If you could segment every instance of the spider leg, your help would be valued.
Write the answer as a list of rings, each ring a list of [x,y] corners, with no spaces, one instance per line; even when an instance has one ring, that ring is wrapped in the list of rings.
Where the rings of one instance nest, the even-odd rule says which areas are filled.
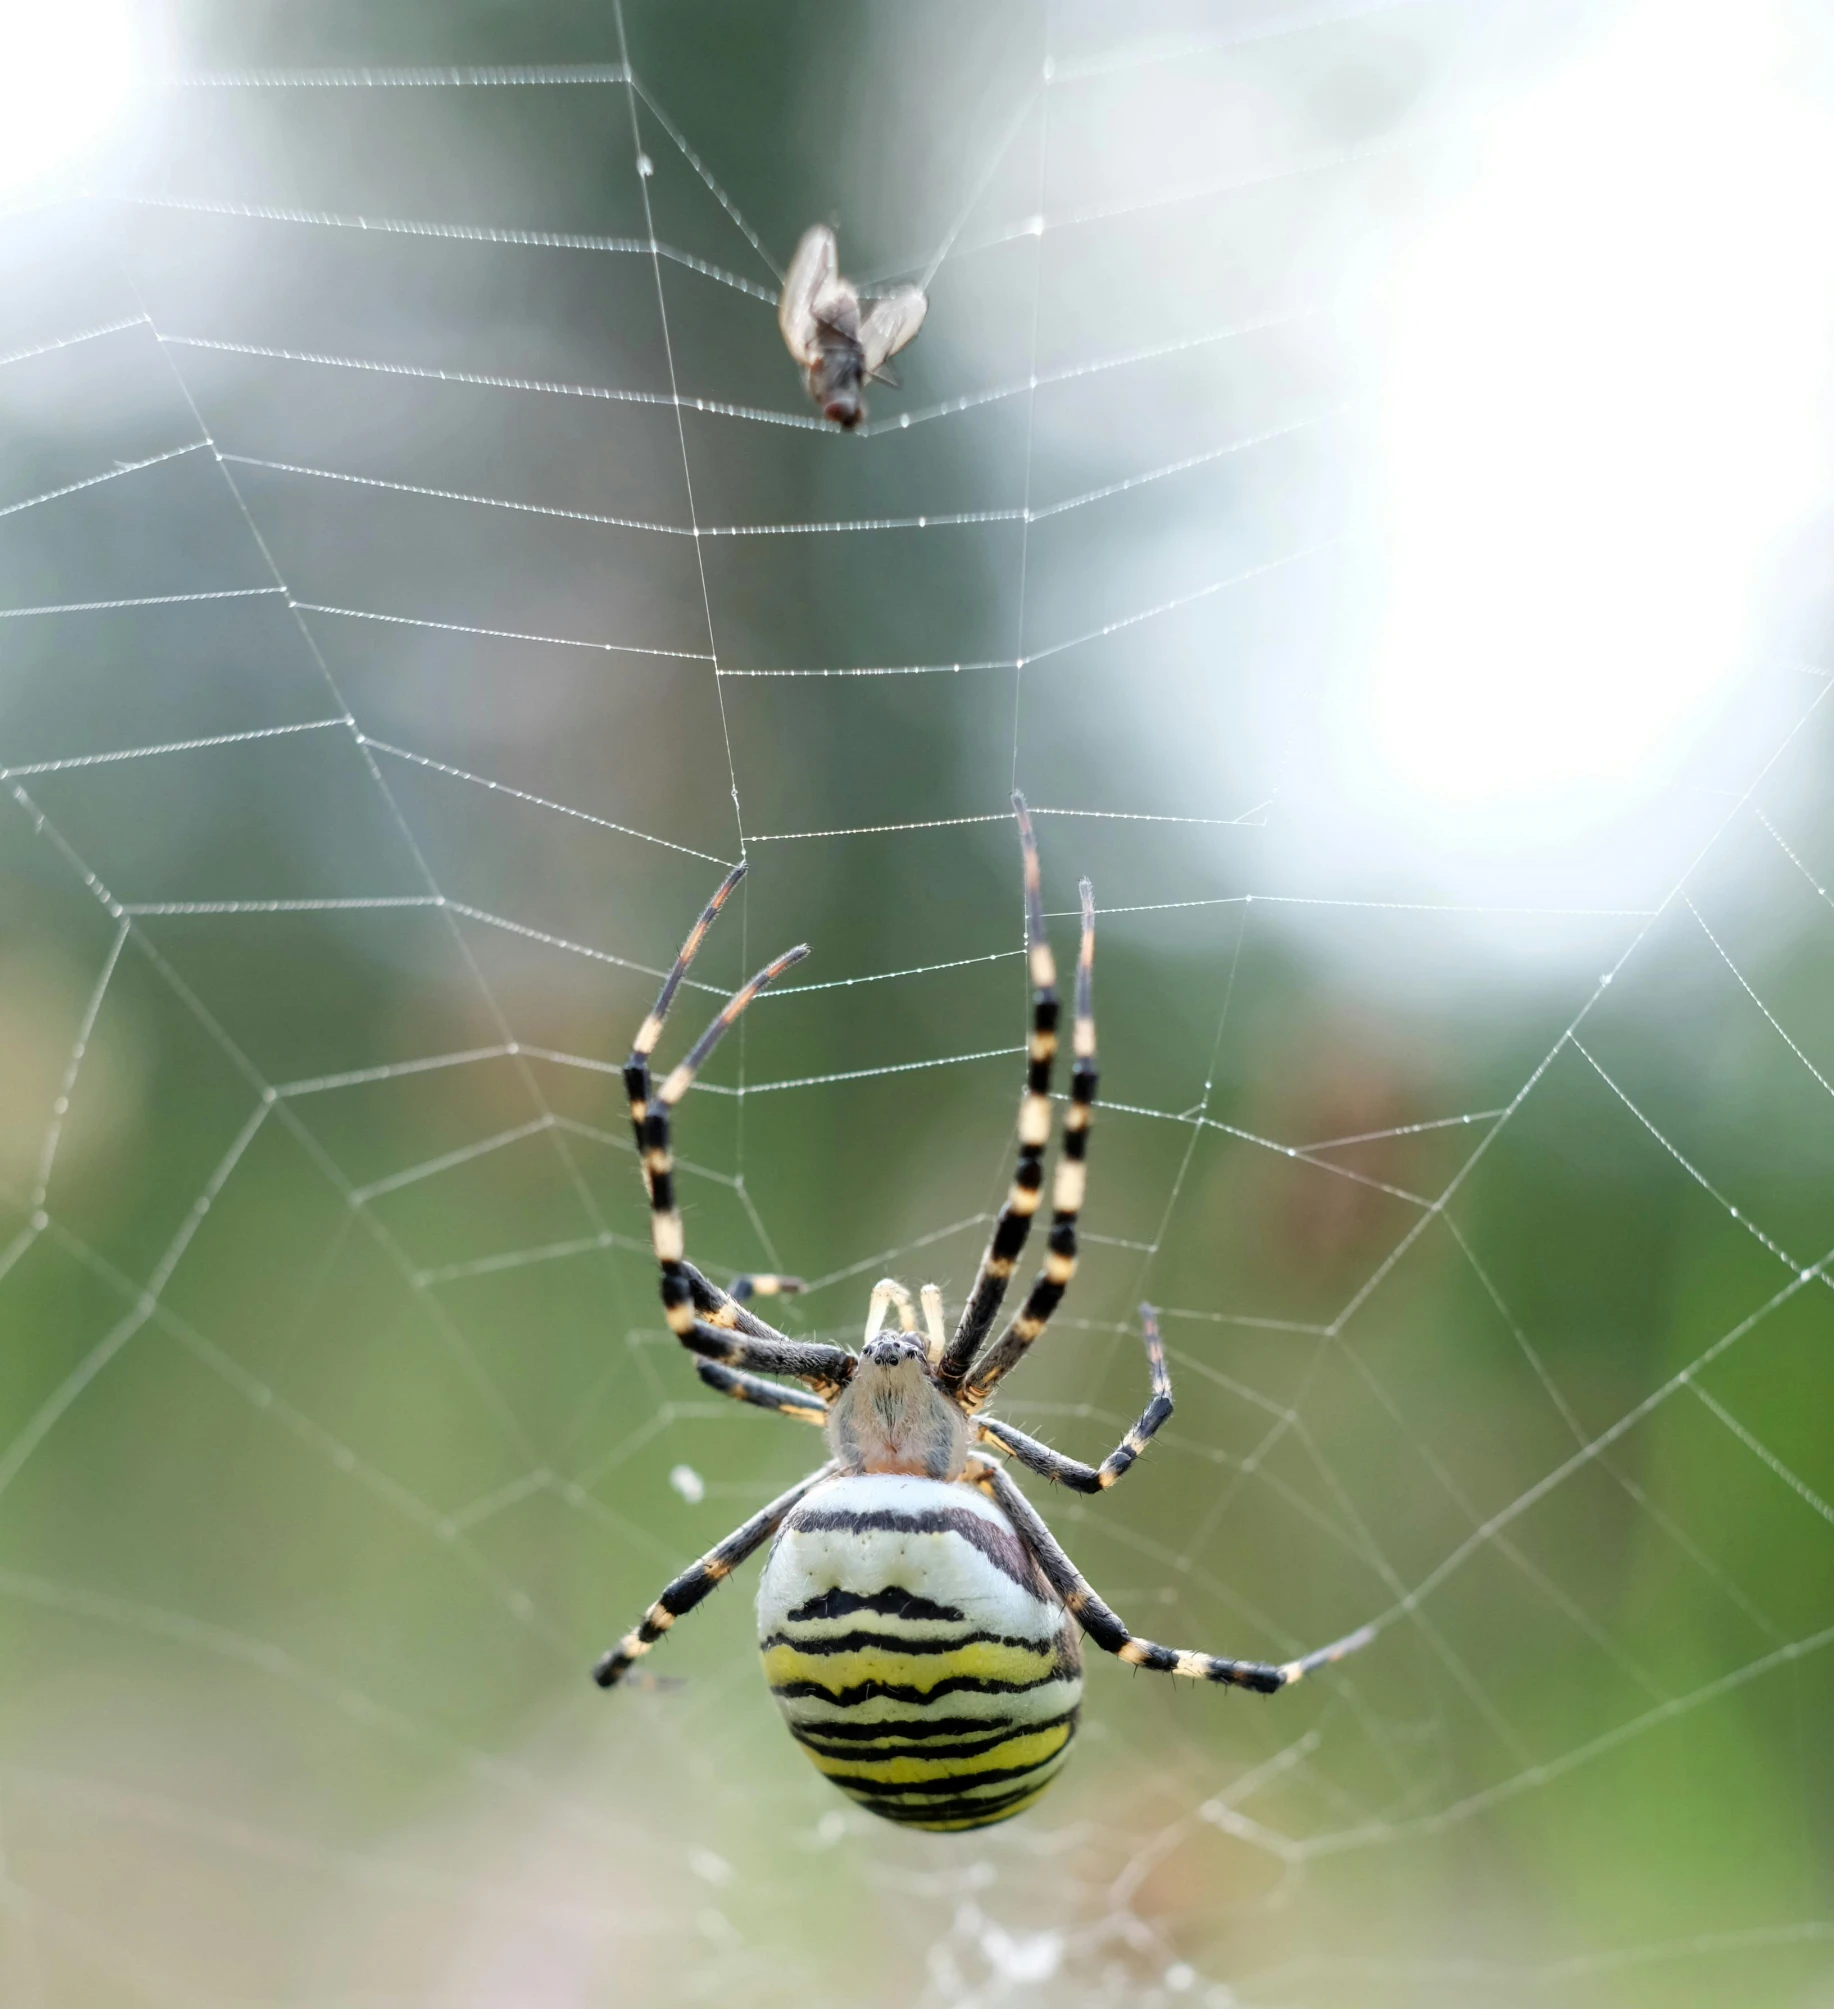
[[[843,1348],[794,1340],[755,1316],[745,1305],[729,1297],[685,1259],[679,1264],[679,1276],[686,1294],[670,1317],[671,1328],[682,1345],[701,1359],[739,1368],[753,1368],[806,1380],[823,1395],[834,1393],[852,1376],[855,1358]],[[669,1281],[666,1265],[663,1288],[665,1305],[669,1303]]]
[[[685,1262],[683,1223],[674,1202],[670,1115],[727,1029],[768,984],[809,953],[802,945],[776,958],[731,997],[681,1063],[652,1092],[649,1063],[676,992],[705,935],[746,868],[742,864],[729,873],[688,936],[652,1010],[640,1028],[624,1073],[652,1215],[652,1241],[661,1274],[661,1296],[670,1328],[688,1350],[722,1364],[781,1372],[825,1389],[841,1387],[853,1372],[853,1357],[842,1348],[795,1343],[748,1312]]]
[[[674,1623],[710,1594],[734,1569],[768,1540],[799,1500],[837,1470],[832,1461],[820,1467],[770,1503],[669,1584],[634,1629],[596,1663],[592,1677],[603,1689],[613,1687]]]
[[[728,1292],[734,1300],[745,1301],[755,1297],[762,1297],[798,1294],[806,1288],[805,1280],[799,1277],[770,1273],[748,1273],[735,1277]]]
[[[729,872],[690,931],[675,962],[667,974],[656,1003],[640,1027],[623,1072],[640,1166],[645,1153],[645,1126],[651,1090],[649,1061],[662,1034],[673,1000],[693,960],[728,898],[746,873],[747,865],[742,861]]]
[[[983,1406],[1004,1376],[1017,1365],[1048,1324],[1075,1273],[1077,1258],[1077,1222],[1086,1192],[1086,1157],[1097,1085],[1095,1026],[1092,1001],[1094,914],[1092,886],[1081,881],[1082,930],[1076,979],[1071,1098],[1053,1189],[1053,1213],[1046,1259],[1021,1309],[995,1343],[974,1364],[957,1398],[970,1415]]]
[[[946,1340],[943,1328],[942,1294],[939,1287],[931,1282],[920,1287],[919,1295],[924,1319],[927,1355],[933,1368],[940,1362],[946,1347]]]
[[[981,1419],[978,1426],[979,1441],[996,1445],[1038,1475],[1086,1494],[1108,1490],[1128,1471],[1173,1411],[1172,1391],[1154,1311],[1144,1304],[1141,1309],[1152,1387],[1151,1399],[1139,1419],[1099,1467],[1071,1459],[998,1419]]]
[[[969,1477],[1003,1508],[1043,1573],[1095,1645],[1133,1666],[1271,1694],[1369,1644],[1376,1635],[1369,1625],[1313,1653],[1283,1664],[1223,1658],[1193,1651],[1170,1648],[1134,1636],[1090,1586],[1006,1472],[982,1458],[970,1462]]]
[[[826,1424],[828,1405],[819,1396],[787,1388],[754,1375],[733,1369],[704,1358],[696,1358],[696,1372],[705,1385],[744,1404],[785,1415],[819,1426]]]
[[[902,1332],[915,1333],[917,1326],[916,1311],[908,1288],[894,1278],[884,1278],[875,1285],[870,1298],[863,1343],[869,1343],[879,1332],[891,1307],[896,1306]]]
[[[958,1325],[938,1365],[938,1378],[946,1392],[957,1390],[992,1326],[1038,1207],[1043,1181],[1042,1160],[1051,1130],[1050,1084],[1056,1047],[1059,1006],[1055,963],[1044,928],[1040,865],[1030,816],[1022,794],[1012,796],[1022,848],[1028,964],[1034,994],[1026,1081],[1018,1115],[1018,1158],[1012,1185],[986,1249]]]
[[[790,1343],[788,1336],[752,1312],[746,1301],[750,1294],[739,1287],[749,1282],[756,1284],[757,1279],[737,1278],[730,1294],[709,1280],[691,1263],[683,1259],[681,1273],[688,1281],[691,1300],[697,1314],[710,1324],[739,1332],[759,1340]],[[772,1279],[780,1285],[801,1283],[799,1279]]]
[[[753,1339],[692,1315],[680,1325],[672,1312],[669,1321],[680,1343],[702,1361],[739,1369],[751,1369],[804,1381],[825,1397],[844,1387],[855,1369],[855,1356],[843,1349],[825,1344],[784,1339],[775,1341]]]

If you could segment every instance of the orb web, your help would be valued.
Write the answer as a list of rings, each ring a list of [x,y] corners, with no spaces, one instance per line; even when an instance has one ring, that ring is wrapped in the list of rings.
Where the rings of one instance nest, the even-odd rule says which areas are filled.
[[[207,49],[148,92],[135,148],[80,196],[9,216],[1,393],[18,443],[0,513],[7,1097],[0,1288],[12,1338],[0,1447],[9,1702],[0,1794],[8,1980],[21,2002],[1307,2002],[1800,2000],[1827,1973],[1825,1435],[1834,1063],[1818,1006],[1834,946],[1824,673],[1769,629],[1674,772],[1570,834],[1437,860],[1355,803],[1341,717],[1380,611],[1368,269],[1458,166],[1512,44],[1480,9],[1425,6],[866,15],[819,37],[800,17],[636,11],[577,33],[537,10],[513,49],[440,25],[368,68]],[[850,1340],[881,1273],[963,1293],[1008,1173],[1025,999],[1011,787],[1032,799],[1061,954],[1084,871],[1096,881],[1102,1091],[1075,1292],[1000,1410],[1080,1457],[1103,1453],[1145,1399],[1135,1305],[1160,1306],[1179,1414],[1120,1490],[1089,1503],[1032,1490],[1080,1566],[1137,1631],[1202,1650],[1282,1658],[1369,1622],[1367,1653],[1269,1704],[1094,1668],[1073,1769],[1022,1821],[965,1839],[901,1835],[843,1804],[784,1739],[756,1668],[744,1578],[671,1636],[644,1691],[601,1697],[585,1671],[666,1579],[817,1459],[814,1436],[708,1394],[661,1325],[617,1070],[687,921],[735,858],[752,870],[677,1009],[689,1021],[792,940],[817,956],[747,1015],[678,1120],[690,1254],[712,1273],[800,1272],[791,1329]],[[837,211],[848,271],[929,286],[931,321],[850,439],[804,404],[772,319],[780,261],[809,219]]]

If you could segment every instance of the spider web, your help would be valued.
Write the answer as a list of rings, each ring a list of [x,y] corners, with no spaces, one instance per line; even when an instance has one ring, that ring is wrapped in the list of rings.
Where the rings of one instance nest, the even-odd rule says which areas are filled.
[[[1470,5],[930,9],[833,19],[709,6],[398,17],[391,38],[193,25],[104,186],[9,218],[0,386],[14,441],[0,513],[5,872],[0,1593],[7,1611],[0,1834],[8,2002],[233,2004],[1689,2002],[1827,1999],[1828,1298],[1834,844],[1813,567],[1785,581],[1711,730],[1610,818],[1489,850],[1395,829],[1337,716],[1384,560],[1369,492],[1368,270],[1453,171],[1510,68],[1567,59],[1565,30]],[[709,1271],[800,1270],[792,1329],[848,1340],[881,1273],[963,1292],[1007,1176],[1025,998],[1009,788],[1034,801],[1061,952],[1081,872],[1097,884],[1103,1089],[1079,1281],[1001,1411],[1083,1457],[1105,1451],[1145,1399],[1133,1306],[1161,1306],[1179,1415],[1115,1496],[1040,1502],[1084,1571],[1136,1629],[1183,1646],[1280,1657],[1373,1622],[1363,1656],[1269,1705],[1093,1668],[1076,1763],[1033,1814],[978,1837],[905,1836],[847,1808],[784,1739],[757,1673],[743,1586],[672,1636],[650,1691],[603,1698],[584,1671],[670,1575],[818,1457],[814,1435],[707,1398],[660,1324],[617,1066],[688,919],[734,857],[753,868],[680,1006],[690,1020],[792,940],[818,956],[746,1018],[680,1119],[689,1249]],[[930,285],[931,322],[854,440],[802,404],[769,307],[799,229],[834,211],[849,272]]]

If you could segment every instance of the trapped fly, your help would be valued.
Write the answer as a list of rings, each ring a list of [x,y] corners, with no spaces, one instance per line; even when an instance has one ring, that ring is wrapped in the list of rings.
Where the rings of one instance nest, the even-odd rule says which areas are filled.
[[[911,341],[923,324],[928,300],[918,287],[906,286],[862,302],[854,284],[838,274],[835,232],[821,224],[806,231],[792,260],[779,303],[779,325],[789,351],[803,371],[807,390],[828,420],[849,431],[865,417],[862,389],[866,379],[896,382],[885,370],[890,358]]]

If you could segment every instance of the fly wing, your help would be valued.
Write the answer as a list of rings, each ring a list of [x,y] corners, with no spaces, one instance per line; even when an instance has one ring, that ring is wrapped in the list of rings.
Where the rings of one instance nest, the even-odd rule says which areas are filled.
[[[857,312],[851,289],[838,277],[836,240],[832,229],[818,224],[804,233],[791,262],[777,309],[780,329],[792,357],[805,368],[814,365],[819,357],[818,331],[821,324],[836,325],[849,310]]]
[[[866,307],[861,319],[859,337],[864,353],[865,371],[870,375],[880,370],[887,361],[913,339],[923,323],[927,310],[927,297],[917,287],[906,287],[872,300]]]

